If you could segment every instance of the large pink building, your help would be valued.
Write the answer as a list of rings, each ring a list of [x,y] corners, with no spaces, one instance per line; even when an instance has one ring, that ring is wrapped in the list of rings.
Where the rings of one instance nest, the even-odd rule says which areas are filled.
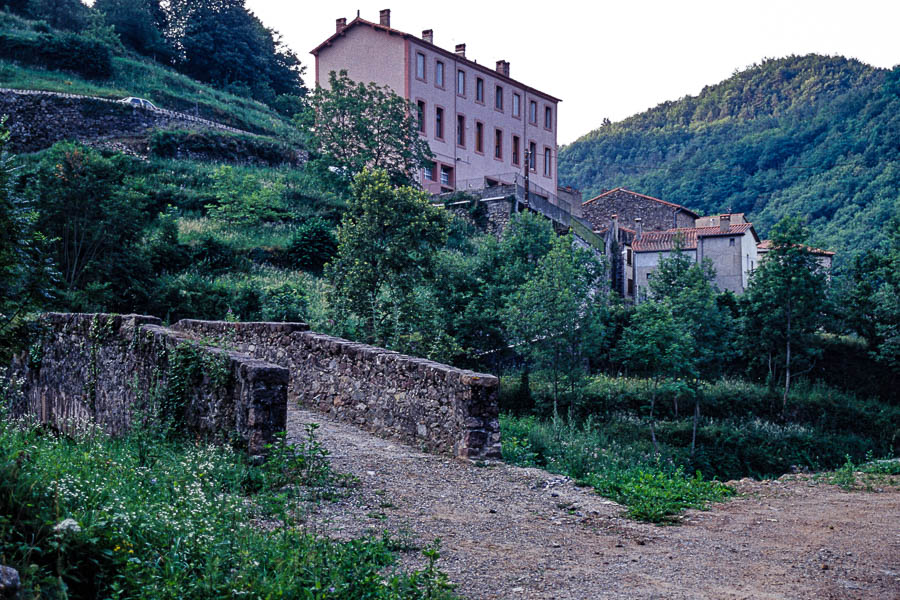
[[[500,59],[493,70],[467,58],[464,44],[457,45],[454,53],[434,45],[432,29],[423,31],[421,39],[390,27],[390,10],[381,10],[379,24],[358,17],[349,22],[337,18],[335,33],[313,50],[317,84],[327,88],[330,71],[346,70],[352,80],[386,86],[418,107],[420,133],[426,137],[435,156],[435,164],[420,174],[423,187],[434,193],[459,189],[476,188],[495,183],[511,183],[522,176],[528,155],[530,187],[537,194],[542,189],[553,195],[557,194],[557,107],[560,100],[510,78],[510,63]]]

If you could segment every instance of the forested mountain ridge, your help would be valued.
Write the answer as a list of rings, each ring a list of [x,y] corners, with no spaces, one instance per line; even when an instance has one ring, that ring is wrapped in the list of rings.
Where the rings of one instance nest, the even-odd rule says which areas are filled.
[[[622,121],[604,125],[560,150],[560,182],[584,190],[586,198],[604,189],[624,186],[705,212],[731,211],[748,213],[762,234],[787,213],[806,217],[815,244],[838,251],[843,259],[885,240],[886,224],[898,211],[900,159],[900,69],[881,70],[847,58],[809,55],[766,60],[694,95],[666,103]]]

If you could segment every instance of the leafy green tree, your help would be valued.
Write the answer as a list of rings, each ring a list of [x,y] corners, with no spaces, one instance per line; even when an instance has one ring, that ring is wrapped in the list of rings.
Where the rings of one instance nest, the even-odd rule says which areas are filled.
[[[306,270],[314,272],[321,272],[324,267],[337,253],[337,241],[332,227],[321,218],[313,218],[306,221],[299,226],[285,249],[285,257],[284,264],[290,268]]]
[[[773,228],[771,236],[772,246],[750,278],[750,285],[741,299],[744,314],[743,333],[745,350],[752,359],[767,361],[771,381],[777,371],[779,364],[783,366],[784,382],[782,408],[785,412],[792,379],[796,374],[796,367],[803,361],[814,358],[817,350],[811,339],[822,323],[827,287],[827,279],[815,255],[804,245],[808,232],[797,218],[785,217]]]
[[[686,378],[691,384],[691,391],[694,398],[694,408],[691,453],[695,452],[697,427],[699,423],[702,387],[700,379],[712,379],[720,375],[732,342],[733,317],[718,301],[718,293],[714,285],[715,273],[712,263],[708,259],[699,264],[682,251],[680,243],[676,243],[674,250],[668,256],[661,258],[650,282],[651,297],[655,301],[666,301],[670,303],[675,320],[691,342],[682,357],[682,368]],[[675,414],[678,413],[676,396]]]
[[[417,172],[433,156],[427,142],[419,133],[413,105],[389,89],[370,83],[353,82],[343,70],[339,73],[331,72],[329,76],[329,86],[318,88],[309,96],[309,110],[298,116],[296,122],[309,133],[311,147],[330,165],[342,170],[349,180],[366,168],[385,170],[394,185],[414,185],[417,180]]]
[[[841,310],[844,323],[848,330],[867,340],[872,357],[900,375],[900,217],[893,219],[890,225],[890,240],[880,247],[856,256],[841,282],[837,303]]]
[[[12,159],[6,151],[10,135],[3,125],[4,119],[0,123],[0,360],[6,360],[5,351],[8,346],[7,341],[12,340],[11,332],[17,327],[22,316],[29,311],[38,308],[48,301],[51,293],[54,270],[46,250],[47,239],[35,229],[37,214],[32,205],[20,196],[13,187],[11,180],[15,168]]]
[[[73,143],[58,143],[43,155],[32,173],[26,175],[26,188],[40,213],[37,227],[50,238],[55,261],[60,270],[64,299],[70,308],[86,310],[109,309],[112,302],[125,302],[125,292],[141,275],[143,265],[138,264],[139,253],[134,246],[140,241],[143,228],[153,217],[153,212],[146,211],[147,197],[135,190],[129,178],[133,176],[136,161],[121,154],[106,158],[95,150]]]
[[[213,174],[213,189],[217,202],[205,206],[210,217],[223,223],[240,226],[252,226],[276,219],[280,213],[273,207],[278,204],[284,191],[284,186],[280,180],[264,183],[251,174],[241,172],[233,167],[225,165],[217,168]]]
[[[245,7],[245,0],[170,0],[162,5],[165,14],[166,36],[176,51],[175,65],[178,70],[193,78],[216,85],[270,104],[276,103],[279,95],[302,96],[307,92],[302,80],[303,68],[296,54],[282,43],[278,34],[264,26],[256,16]]]
[[[483,369],[494,360],[502,360],[507,346],[506,307],[512,295],[532,276],[539,262],[549,251],[556,236],[549,221],[542,217],[527,212],[514,215],[499,240],[491,235],[474,236],[463,248],[446,248],[438,254],[432,284],[445,310],[446,326],[460,346],[462,355],[456,359],[469,366]]]
[[[412,315],[414,288],[431,274],[436,253],[447,239],[447,213],[429,202],[427,194],[409,187],[393,187],[386,171],[365,169],[354,179],[351,199],[337,232],[338,244],[337,256],[326,268],[326,274],[334,288],[334,296],[338,310],[354,314],[362,324],[361,337],[368,341],[383,343],[392,339]]]
[[[667,297],[657,301],[647,301],[638,305],[616,348],[615,355],[628,371],[647,376],[651,382],[650,423],[651,438],[655,451],[659,452],[655,431],[654,413],[656,400],[661,384],[667,380],[682,376],[690,377],[692,339],[683,321],[676,318],[672,302]]]
[[[102,14],[105,22],[113,27],[124,45],[143,55],[152,57],[162,62],[169,62],[173,54],[173,50],[167,43],[157,22],[159,7],[159,0],[96,0],[93,7]]]
[[[80,0],[28,0],[24,5],[23,14],[31,18],[44,20],[53,28],[79,32],[88,26],[92,9]],[[10,4],[11,8],[24,3],[16,2]]]
[[[539,261],[533,274],[509,300],[506,309],[506,325],[510,338],[537,367],[550,373],[553,381],[554,407],[558,404],[560,382],[568,383],[571,392],[586,368],[588,358],[594,347],[602,343],[603,333],[603,313],[608,301],[602,292],[606,267],[588,251],[574,245],[572,235],[555,237],[548,253]]]

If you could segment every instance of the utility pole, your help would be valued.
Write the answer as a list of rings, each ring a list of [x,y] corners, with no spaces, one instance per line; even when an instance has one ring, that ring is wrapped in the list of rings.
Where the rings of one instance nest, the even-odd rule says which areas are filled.
[[[524,201],[527,205],[529,201],[529,182],[530,152],[528,148],[524,148]],[[515,212],[519,212],[518,201],[518,197],[516,197],[516,201]]]

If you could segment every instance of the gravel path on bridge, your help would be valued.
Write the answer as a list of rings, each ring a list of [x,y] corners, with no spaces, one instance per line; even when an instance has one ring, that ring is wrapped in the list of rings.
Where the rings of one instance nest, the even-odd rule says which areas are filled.
[[[851,492],[807,478],[794,477],[765,482],[738,482],[739,497],[706,511],[689,511],[679,526],[660,527],[621,519],[621,507],[563,478],[538,469],[520,468],[500,463],[482,467],[431,454],[373,436],[349,425],[334,422],[317,413],[291,408],[287,419],[291,438],[302,437],[306,423],[319,423],[318,437],[330,453],[334,468],[357,476],[361,484],[342,500],[313,507],[307,517],[308,529],[340,540],[387,529],[417,547],[441,538],[441,566],[464,597],[472,599],[813,599],[900,599],[900,486],[885,486],[882,492]],[[410,550],[401,554],[404,565],[421,567],[421,552]]]

